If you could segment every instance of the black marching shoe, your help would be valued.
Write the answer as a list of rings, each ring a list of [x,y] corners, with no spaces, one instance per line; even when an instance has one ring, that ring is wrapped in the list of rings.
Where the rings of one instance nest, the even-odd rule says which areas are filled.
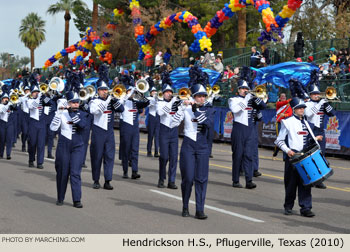
[[[308,211],[304,211],[300,213],[302,215],[300,216],[307,217],[313,217],[316,215],[310,210],[306,210]]]
[[[159,157],[161,156],[157,153],[159,152],[155,152],[154,157]]]
[[[133,171],[132,174],[131,179],[137,179],[141,177],[142,176],[135,171]]]
[[[284,211],[284,215],[292,215],[293,214],[292,209],[285,209]]]
[[[29,161],[29,163],[28,167],[34,167],[34,162]]]
[[[178,188],[175,184],[174,182],[169,182],[167,188],[172,189],[178,189]]]
[[[238,182],[233,182],[232,187],[237,188],[242,188],[243,187],[242,184],[241,184]]]
[[[322,182],[321,182],[317,184],[316,183],[315,188],[321,189],[325,189],[328,187]]]
[[[256,188],[256,184],[251,181],[246,183],[246,188],[248,189],[252,189]]]
[[[100,185],[99,181],[94,181],[93,188],[94,189],[100,189],[101,186]]]
[[[150,152],[148,152],[147,155],[147,157],[152,157],[152,153]]]
[[[11,160],[11,156],[7,156],[7,160]]]
[[[196,211],[195,218],[198,219],[202,219],[200,220],[207,219],[208,216],[203,213],[205,212],[201,211]]]
[[[81,202],[79,201],[74,201],[73,204],[74,207],[77,208],[83,208],[83,206]]]
[[[122,178],[124,179],[128,179],[129,178],[128,173],[129,172],[124,172]]]
[[[42,164],[38,164],[37,167],[39,169],[43,169],[44,168]]]
[[[190,216],[188,208],[183,208],[182,213],[182,217],[189,217]]]
[[[51,155],[53,154],[48,154],[47,158],[49,159],[53,159],[55,158]]]
[[[104,186],[103,188],[107,190],[113,190],[113,186],[110,185],[110,181],[105,181]]]
[[[164,183],[164,181],[163,180],[159,180],[158,182],[158,186],[157,184],[158,188],[165,188]]]
[[[62,206],[63,205],[63,201],[57,200],[56,203],[57,206]]]
[[[259,171],[255,170],[257,171],[254,171],[253,175],[254,177],[258,177],[262,175]]]

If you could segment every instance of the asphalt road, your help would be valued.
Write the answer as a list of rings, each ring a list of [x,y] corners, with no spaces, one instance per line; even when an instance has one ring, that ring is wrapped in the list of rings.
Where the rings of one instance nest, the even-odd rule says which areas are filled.
[[[283,211],[284,192],[283,179],[283,164],[280,152],[277,160],[272,160],[272,150],[259,149],[261,177],[254,179],[258,187],[254,190],[231,188],[231,158],[230,145],[216,142],[213,147],[214,158],[210,160],[210,169],[205,211],[208,216],[208,220],[198,220],[194,218],[195,204],[190,205],[190,218],[181,217],[182,208],[179,169],[176,183],[180,188],[176,190],[157,188],[158,172],[158,159],[146,157],[146,134],[141,133],[139,165],[140,180],[121,179],[122,169],[120,161],[116,158],[113,181],[114,191],[92,189],[92,181],[89,154],[87,162],[88,168],[82,170],[82,202],[85,208],[77,209],[72,206],[70,185],[68,185],[64,206],[56,206],[56,188],[54,162],[46,159],[43,170],[28,167],[28,154],[20,152],[18,147],[13,150],[12,160],[0,160],[0,233],[68,233],[103,234],[114,233],[118,234],[129,233],[240,233],[247,234],[272,233],[350,233],[350,161],[328,157],[335,174],[326,181],[327,190],[313,188],[313,211],[317,214],[313,219],[299,216],[299,208],[296,201],[293,216],[284,216]],[[119,145],[119,132],[115,131],[116,147]],[[194,201],[194,189],[191,197]],[[244,177],[240,181],[244,185]]]

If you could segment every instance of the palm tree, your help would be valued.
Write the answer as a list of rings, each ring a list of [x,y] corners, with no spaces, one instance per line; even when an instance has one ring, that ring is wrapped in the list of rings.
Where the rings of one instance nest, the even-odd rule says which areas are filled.
[[[64,48],[67,48],[69,45],[69,24],[71,17],[70,13],[72,12],[74,8],[79,7],[86,7],[86,5],[83,1],[79,0],[59,0],[57,3],[50,5],[47,11],[48,14],[55,15],[61,12],[65,13],[64,17],[65,21],[64,42]],[[65,63],[68,62],[68,56],[66,56],[65,59]]]
[[[19,36],[21,40],[28,49],[30,49],[31,63],[31,69],[33,69],[34,65],[34,51],[44,40],[45,42],[45,32],[46,32],[44,28],[45,24],[45,21],[40,18],[37,13],[30,13],[21,21],[21,25],[19,29]]]

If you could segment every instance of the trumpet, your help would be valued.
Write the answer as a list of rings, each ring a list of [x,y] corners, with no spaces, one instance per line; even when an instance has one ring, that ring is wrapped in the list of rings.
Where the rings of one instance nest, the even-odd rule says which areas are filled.
[[[126,95],[126,89],[124,85],[122,84],[117,84],[119,85],[115,85],[112,90],[110,90],[109,94],[118,99],[121,99],[125,97]]]
[[[320,95],[321,98],[324,98],[332,102],[341,102],[337,97],[337,92],[335,88],[330,86],[328,87],[327,87],[325,92],[321,92]]]
[[[266,92],[266,87],[263,85],[259,85],[255,87],[253,91],[249,91],[246,93],[250,93],[255,96],[261,99],[266,103],[268,99],[267,90]]]
[[[186,88],[184,87],[180,89],[178,93],[173,94],[173,95],[177,95],[178,98],[182,100],[188,100],[191,96],[191,92],[189,88]]]
[[[45,83],[40,83],[39,85],[39,89],[41,93],[45,94],[48,93],[49,89],[49,85]]]

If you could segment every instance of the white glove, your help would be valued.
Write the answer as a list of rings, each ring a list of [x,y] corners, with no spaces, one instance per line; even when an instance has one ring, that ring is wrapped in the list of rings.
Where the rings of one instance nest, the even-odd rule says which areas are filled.
[[[326,99],[321,99],[319,103],[320,104],[322,105],[328,102],[328,100]]]
[[[112,98],[112,96],[110,94],[106,100],[106,104],[107,106],[110,102]]]
[[[252,95],[253,94],[249,93],[245,96],[245,100],[249,101],[252,97]]]

